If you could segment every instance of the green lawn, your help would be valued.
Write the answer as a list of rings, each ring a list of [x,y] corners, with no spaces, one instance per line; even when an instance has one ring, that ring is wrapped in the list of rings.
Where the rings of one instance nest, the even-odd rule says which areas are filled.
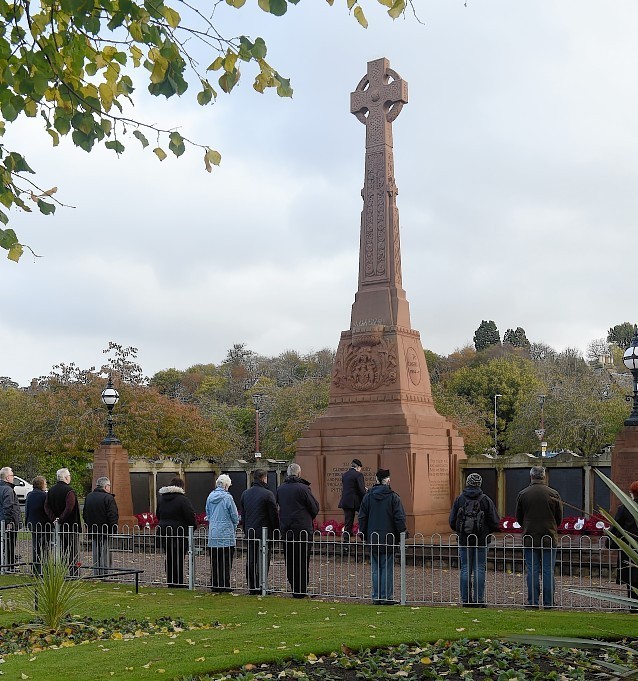
[[[638,617],[627,614],[556,611],[551,612],[498,609],[469,610],[460,608],[388,607],[315,600],[300,601],[281,597],[259,597],[224,595],[190,591],[143,588],[137,596],[128,586],[92,586],[76,617],[108,618],[120,615],[141,620],[169,615],[185,620],[192,628],[173,634],[159,634],[126,640],[108,640],[23,655],[7,655],[0,667],[3,678],[39,681],[89,679],[93,681],[172,678],[217,671],[311,653],[321,654],[340,649],[343,643],[353,649],[461,638],[499,637],[514,634],[537,634],[612,638],[629,637],[638,638]],[[28,614],[0,609],[0,627],[29,620]],[[1,593],[4,602],[17,596],[15,590]]]

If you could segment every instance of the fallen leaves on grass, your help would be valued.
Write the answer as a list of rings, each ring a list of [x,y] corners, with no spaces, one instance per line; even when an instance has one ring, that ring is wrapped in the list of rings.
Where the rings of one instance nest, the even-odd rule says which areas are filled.
[[[462,679],[466,681],[480,681],[514,679],[541,681],[549,679],[577,680],[598,678],[608,663],[637,664],[620,653],[612,660],[608,651],[569,649],[560,651],[526,645],[504,644],[499,640],[483,639],[471,641],[464,639],[456,641],[441,641],[421,646],[401,646],[379,649],[366,649],[355,652],[342,644],[342,654],[319,655],[312,653],[278,664],[263,664],[258,667],[245,665],[242,669],[204,677],[189,677],[188,681],[208,681],[212,679],[223,679],[227,681],[244,681],[249,678],[253,681],[295,679],[302,681],[358,681],[364,679]]]

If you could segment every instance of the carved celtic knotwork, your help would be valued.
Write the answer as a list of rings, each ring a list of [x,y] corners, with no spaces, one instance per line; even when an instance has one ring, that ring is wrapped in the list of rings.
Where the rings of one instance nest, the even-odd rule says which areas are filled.
[[[333,376],[333,382],[336,387],[351,388],[358,391],[370,391],[397,381],[397,358],[395,344],[374,334],[369,337],[370,344],[360,337],[342,346],[336,358]]]

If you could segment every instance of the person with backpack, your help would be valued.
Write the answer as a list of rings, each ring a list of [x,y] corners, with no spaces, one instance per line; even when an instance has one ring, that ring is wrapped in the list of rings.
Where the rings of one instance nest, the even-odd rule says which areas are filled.
[[[485,594],[487,552],[492,533],[498,530],[500,518],[493,502],[481,489],[482,477],[476,472],[467,476],[465,489],[455,500],[450,513],[449,522],[451,529],[458,534],[458,541],[460,572],[460,591],[461,599],[463,607],[486,607]]]

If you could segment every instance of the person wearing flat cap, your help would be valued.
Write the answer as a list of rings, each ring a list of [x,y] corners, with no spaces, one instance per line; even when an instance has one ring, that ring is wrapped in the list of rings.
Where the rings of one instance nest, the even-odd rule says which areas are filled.
[[[338,507],[344,510],[344,517],[343,542],[349,542],[353,529],[355,514],[359,509],[364,496],[366,492],[362,470],[363,465],[360,460],[355,458],[352,461],[350,469],[342,474],[342,495]]]
[[[406,531],[406,515],[399,495],[390,488],[390,470],[380,468],[376,473],[376,484],[366,493],[359,510],[359,528],[370,548],[372,581],[372,602],[376,605],[393,605],[398,602],[393,599],[394,577],[394,545],[399,541],[401,533]]]
[[[500,518],[493,502],[481,489],[482,477],[477,473],[470,473],[466,480],[466,487],[454,502],[450,513],[449,522],[450,528],[458,534],[460,593],[463,607],[486,607],[485,598],[486,568],[488,546],[492,538],[492,533],[498,530]]]

